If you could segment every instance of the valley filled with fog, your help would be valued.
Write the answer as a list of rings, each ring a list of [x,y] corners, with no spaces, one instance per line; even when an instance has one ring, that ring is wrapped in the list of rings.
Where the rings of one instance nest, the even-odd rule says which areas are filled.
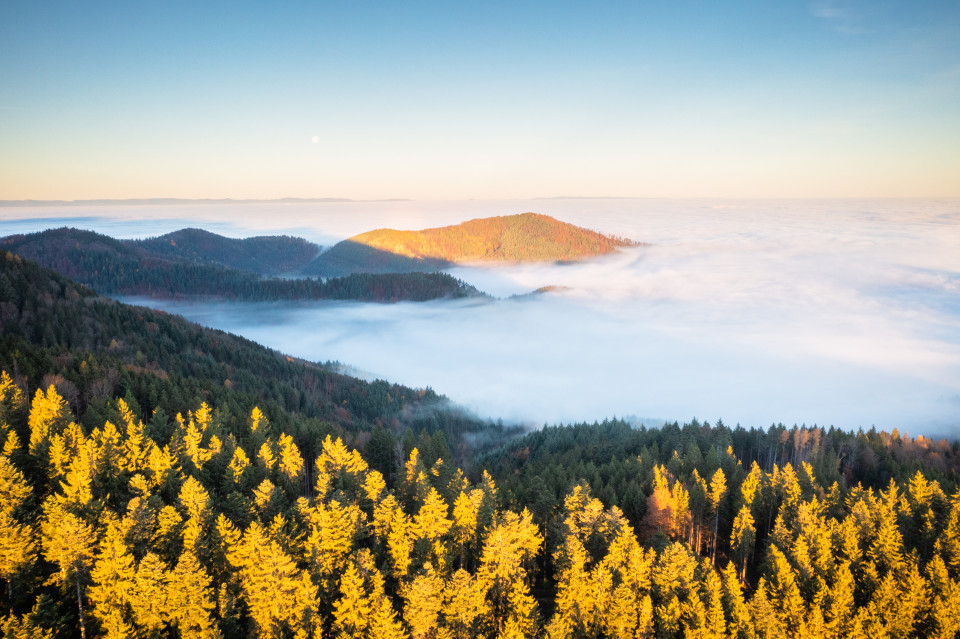
[[[648,244],[581,264],[458,267],[449,272],[499,299],[386,304],[328,302],[265,304],[127,299],[180,314],[199,323],[237,333],[278,350],[310,360],[337,360],[366,375],[419,387],[428,386],[484,416],[535,425],[628,416],[652,425],[659,420],[722,419],[729,425],[766,426],[773,422],[883,428],[937,436],[960,434],[960,201],[762,201],[550,199],[517,201],[421,202],[357,202],[24,207],[0,209],[0,235],[68,225],[126,238],[152,236],[192,225],[233,237],[270,234],[296,235],[324,245],[376,228],[420,229],[458,223],[468,219],[533,211],[608,234],[627,237]],[[545,285],[563,288],[545,294],[522,296]]]

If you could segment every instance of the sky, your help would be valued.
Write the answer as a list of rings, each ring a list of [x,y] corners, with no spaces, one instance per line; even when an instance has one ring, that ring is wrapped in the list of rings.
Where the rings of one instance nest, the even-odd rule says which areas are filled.
[[[361,200],[395,198],[421,200],[556,197],[960,197],[960,4],[955,1],[902,2],[885,0],[674,2],[364,2],[36,2],[0,1],[0,199],[341,197]]]

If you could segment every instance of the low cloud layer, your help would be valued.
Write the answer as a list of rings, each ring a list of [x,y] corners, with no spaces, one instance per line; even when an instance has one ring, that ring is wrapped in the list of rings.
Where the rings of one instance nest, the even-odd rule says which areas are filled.
[[[415,386],[429,386],[484,415],[536,424],[600,419],[618,416],[687,420],[693,417],[764,427],[774,422],[832,425],[848,429],[897,427],[915,434],[960,436],[960,201],[733,202],[636,200],[545,200],[520,202],[420,203],[364,203],[288,206],[268,217],[261,209],[206,210],[207,219],[193,223],[233,235],[292,231],[321,243],[380,226],[419,228],[449,224],[469,218],[534,210],[573,223],[652,244],[584,264],[460,267],[452,274],[502,298],[548,285],[567,287],[563,292],[502,301],[382,305],[330,303],[275,305],[150,303],[313,361],[338,360],[376,376]],[[115,215],[109,229],[118,235],[136,235],[135,222]],[[155,214],[154,227],[172,221]],[[188,217],[173,208],[167,218]],[[128,234],[116,230],[128,223]]]

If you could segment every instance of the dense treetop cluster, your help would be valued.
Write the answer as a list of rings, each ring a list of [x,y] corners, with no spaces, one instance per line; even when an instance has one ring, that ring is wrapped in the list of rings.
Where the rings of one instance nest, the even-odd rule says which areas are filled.
[[[113,400],[108,420],[90,431],[77,424],[55,386],[37,390],[30,403],[5,371],[0,377],[0,540],[0,578],[7,582],[5,632],[29,637],[86,632],[93,636],[577,637],[848,637],[955,636],[960,627],[960,491],[949,494],[918,470],[904,485],[892,480],[886,488],[823,486],[808,463],[745,467],[728,449],[712,474],[699,475],[708,462],[677,455],[692,471],[676,475],[667,464],[639,459],[636,479],[646,497],[641,521],[632,523],[622,510],[594,498],[586,481],[573,485],[560,504],[525,504],[485,470],[475,481],[440,458],[426,459],[413,447],[404,461],[391,461],[393,480],[329,434],[315,459],[305,459],[294,437],[276,430],[256,408],[239,428],[205,403],[172,419],[165,437],[143,423],[122,399]]]

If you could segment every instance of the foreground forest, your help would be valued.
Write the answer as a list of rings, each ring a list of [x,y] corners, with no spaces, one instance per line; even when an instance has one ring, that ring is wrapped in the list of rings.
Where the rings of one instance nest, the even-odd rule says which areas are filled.
[[[636,458],[633,480],[646,496],[644,515],[637,526],[618,508],[597,500],[584,480],[569,488],[561,505],[553,505],[549,487],[539,487],[549,507],[517,497],[485,470],[475,481],[440,458],[428,460],[414,447],[390,480],[338,437],[327,435],[315,460],[305,459],[295,439],[277,429],[255,408],[242,425],[204,403],[166,423],[145,425],[121,398],[113,401],[108,420],[89,430],[78,425],[53,384],[28,401],[7,373],[0,375],[0,495],[0,577],[6,582],[7,636],[145,636],[529,637],[542,634],[552,637],[955,637],[960,627],[960,491],[949,493],[919,470],[906,482],[891,481],[885,488],[823,486],[807,462],[746,469],[729,449],[718,456],[719,466],[705,479],[689,458]],[[693,466],[686,482],[670,469]],[[719,525],[724,512],[735,513],[732,524]]]
[[[957,637],[960,623],[960,444],[891,433],[774,425],[764,430],[695,421],[649,429],[617,421],[545,428],[525,435],[466,415],[432,393],[379,382],[369,384],[162,313],[120,304],[9,254],[0,259],[0,593],[5,636],[13,637],[639,637]]]

